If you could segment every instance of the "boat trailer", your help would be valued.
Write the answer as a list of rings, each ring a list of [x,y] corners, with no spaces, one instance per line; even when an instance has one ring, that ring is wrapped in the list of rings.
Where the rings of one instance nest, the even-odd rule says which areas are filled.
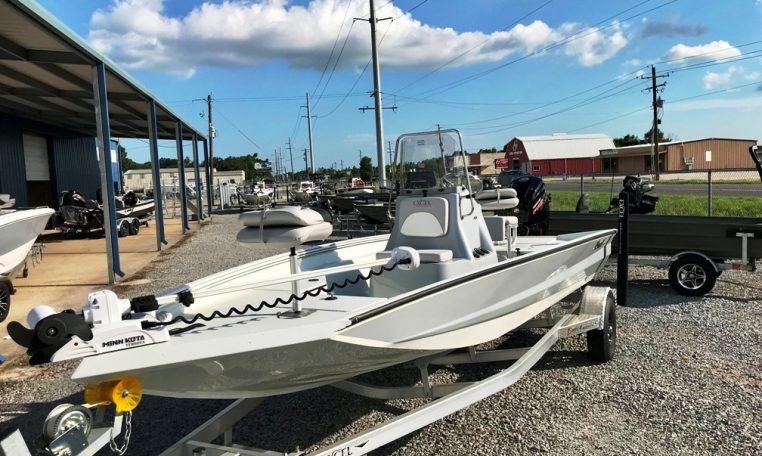
[[[557,304],[526,322],[520,329],[548,329],[532,347],[488,350],[482,350],[472,347],[420,358],[412,362],[420,371],[421,383],[409,386],[383,386],[364,383],[353,379],[337,382],[330,386],[365,397],[383,400],[400,399],[432,399],[425,404],[369,429],[326,447],[307,453],[298,449],[285,453],[239,445],[233,439],[233,426],[249,414],[267,398],[253,398],[237,400],[163,452],[162,456],[318,456],[336,456],[361,455],[370,452],[499,392],[515,383],[525,374],[562,338],[586,333],[589,355],[594,362],[607,362],[613,358],[616,347],[616,293],[608,287],[585,286],[578,302]],[[42,437],[37,439],[37,453],[53,456],[87,456],[95,454],[107,445],[118,455],[126,452],[131,430],[131,404],[135,404],[135,389],[124,385],[88,386],[85,392],[88,404],[80,405],[60,404],[45,419]],[[433,384],[429,377],[429,366],[503,362],[514,361],[511,365],[480,381]],[[0,456],[32,456],[19,430],[0,440]],[[117,406],[112,419],[108,419],[110,403]],[[116,442],[123,430],[122,443]],[[221,437],[222,443],[212,443]]]

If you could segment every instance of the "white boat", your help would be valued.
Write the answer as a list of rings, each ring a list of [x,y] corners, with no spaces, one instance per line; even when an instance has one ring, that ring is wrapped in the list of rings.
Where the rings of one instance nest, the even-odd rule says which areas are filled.
[[[556,236],[516,238],[514,217],[484,217],[477,199],[471,198],[470,185],[452,157],[464,150],[459,132],[452,130],[403,135],[396,141],[403,185],[397,200],[396,222],[390,234],[324,244],[267,258],[205,277],[159,295],[123,300],[109,291],[92,293],[82,315],[58,314],[39,309],[30,314],[31,330],[13,321],[7,329],[14,340],[29,349],[33,363],[82,358],[72,378],[87,384],[137,377],[146,393],[162,396],[196,398],[233,398],[262,397],[309,389],[410,360],[492,340],[528,321],[590,281],[606,261],[615,229]],[[256,239],[274,242],[289,238],[311,241],[324,231],[326,222],[313,217],[310,209],[287,208],[243,215],[248,225],[239,235],[239,240]],[[298,227],[279,226],[276,219],[293,216],[309,218]],[[52,337],[45,331],[63,321],[70,332],[64,337]],[[410,181],[420,182],[423,173],[434,185],[407,187]]]
[[[38,237],[44,229],[54,210],[49,208],[39,208],[35,209],[8,211],[0,215],[0,275],[9,273],[26,260],[28,254]]]

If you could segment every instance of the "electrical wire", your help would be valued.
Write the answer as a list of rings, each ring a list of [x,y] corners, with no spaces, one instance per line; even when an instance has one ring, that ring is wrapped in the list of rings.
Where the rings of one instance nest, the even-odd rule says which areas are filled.
[[[602,24],[617,18],[617,17],[643,5],[652,0],[644,0],[634,5],[594,24],[586,29],[576,33],[545,47],[491,68],[426,91],[422,92],[419,96],[424,98],[428,98],[450,90],[483,77],[536,55],[540,54],[590,35],[613,27],[619,23],[626,22],[632,19],[667,6],[679,0],[671,0],[656,6],[629,16],[616,23],[613,23],[604,27],[598,27]]]
[[[232,126],[247,140],[263,153],[265,151],[254,141],[247,135],[226,115],[215,105],[214,111],[220,115]]]
[[[493,33],[489,38],[474,46],[434,69],[423,75],[399,89],[394,92],[398,95],[401,92],[414,85],[426,78],[432,75],[464,56],[476,49],[483,46],[490,41],[494,39],[495,35]],[[552,2],[554,0],[547,0],[545,3],[536,8],[502,29],[499,31],[506,31],[519,23],[528,17],[532,15]]]
[[[329,56],[323,69],[320,77],[312,93],[313,98],[319,88],[333,57],[335,51],[349,11],[353,0],[349,0],[343,17]],[[352,28],[354,24],[354,20],[351,24],[348,32],[341,50],[342,52],[351,33]],[[331,75],[332,76],[338,62],[341,57],[340,53],[334,65]],[[323,93],[330,82],[330,77],[323,89]],[[319,96],[315,103],[315,107],[319,103],[320,97]]]

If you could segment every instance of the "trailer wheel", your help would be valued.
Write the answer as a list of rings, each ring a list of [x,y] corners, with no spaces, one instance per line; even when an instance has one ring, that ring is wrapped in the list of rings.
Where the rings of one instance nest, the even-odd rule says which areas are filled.
[[[668,274],[671,286],[679,293],[686,296],[701,296],[711,291],[715,284],[718,274],[713,264],[703,257],[696,255],[685,255],[680,257],[671,264]]]
[[[129,224],[130,231],[130,235],[136,235],[139,233],[140,227],[140,223],[138,219],[133,219]]]
[[[12,287],[9,281],[4,279],[0,278],[0,322],[3,322],[7,317],[10,311]]]
[[[118,231],[118,237],[125,237],[129,235],[130,233],[130,229],[129,222],[125,221],[121,221],[119,224]]]
[[[616,317],[616,303],[611,295],[607,300],[604,315],[604,328],[599,330],[592,330],[587,332],[587,343],[589,355],[591,359],[597,362],[607,362],[613,359],[616,351],[617,326]]]

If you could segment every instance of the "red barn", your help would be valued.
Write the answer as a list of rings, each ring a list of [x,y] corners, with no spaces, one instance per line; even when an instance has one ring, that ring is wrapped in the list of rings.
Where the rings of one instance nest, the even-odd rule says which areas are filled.
[[[555,134],[546,136],[533,136],[515,137],[504,146],[505,159],[499,163],[504,167],[510,169],[521,169],[531,174],[540,176],[591,173],[600,173],[602,169],[600,150],[613,148],[613,139],[604,134],[586,134],[580,135]]]

